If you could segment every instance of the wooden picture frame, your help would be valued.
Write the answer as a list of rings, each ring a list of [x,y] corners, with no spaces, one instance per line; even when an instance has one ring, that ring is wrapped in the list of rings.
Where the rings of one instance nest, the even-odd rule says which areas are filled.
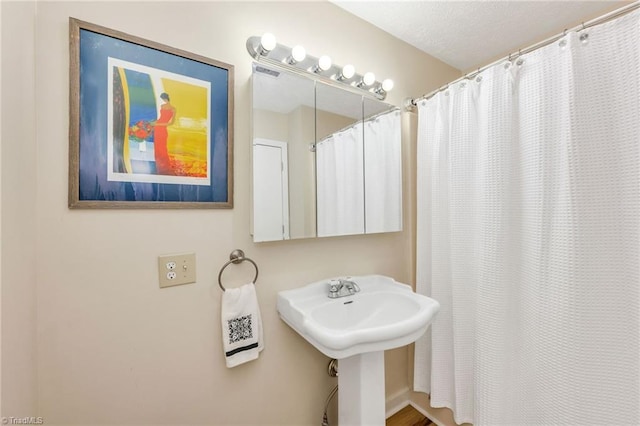
[[[234,66],[228,64],[76,19],[69,18],[70,42],[69,208],[137,209],[142,208],[233,208],[233,109]]]

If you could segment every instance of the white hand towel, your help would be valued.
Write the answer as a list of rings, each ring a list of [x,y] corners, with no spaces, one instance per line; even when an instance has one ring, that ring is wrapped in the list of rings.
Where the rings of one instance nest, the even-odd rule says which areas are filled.
[[[259,352],[264,348],[262,322],[254,284],[250,283],[238,288],[228,288],[223,293],[221,311],[223,345],[227,367],[231,368],[241,364],[258,358]]]

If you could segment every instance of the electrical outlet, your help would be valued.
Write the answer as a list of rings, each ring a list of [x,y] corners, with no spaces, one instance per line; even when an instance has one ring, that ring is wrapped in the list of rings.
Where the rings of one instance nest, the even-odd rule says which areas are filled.
[[[196,282],[196,268],[195,253],[185,253],[187,254],[163,255],[158,257],[158,268],[159,284],[160,288],[185,284],[194,283]]]

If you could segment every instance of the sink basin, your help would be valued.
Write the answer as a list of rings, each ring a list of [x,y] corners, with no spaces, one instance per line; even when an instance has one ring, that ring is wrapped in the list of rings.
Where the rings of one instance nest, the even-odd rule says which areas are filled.
[[[353,295],[334,299],[328,298],[328,279],[307,285],[296,289],[278,292],[277,309],[281,318],[285,322],[321,352],[329,357],[340,359],[363,353],[382,351],[406,345],[415,341],[425,332],[439,308],[438,302],[425,296],[414,293],[409,285],[399,283],[388,277],[377,275],[370,275],[349,278],[357,283],[361,290]]]

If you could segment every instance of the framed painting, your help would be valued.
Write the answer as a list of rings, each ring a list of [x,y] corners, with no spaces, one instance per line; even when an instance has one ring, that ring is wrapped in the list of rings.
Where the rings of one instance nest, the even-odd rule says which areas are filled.
[[[96,25],[70,18],[70,59],[69,208],[233,208],[233,104],[234,68],[228,64]]]

